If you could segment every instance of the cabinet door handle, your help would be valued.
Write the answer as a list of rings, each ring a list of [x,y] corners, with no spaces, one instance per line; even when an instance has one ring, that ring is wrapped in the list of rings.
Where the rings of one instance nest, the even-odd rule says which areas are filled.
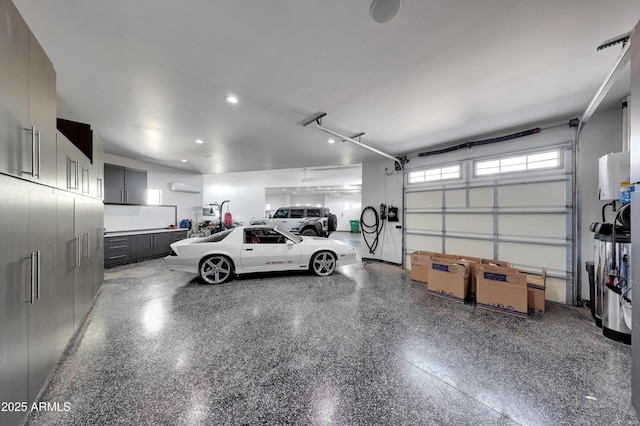
[[[40,299],[41,283],[41,261],[40,254],[41,254],[40,250],[36,250],[37,266],[37,273],[36,280],[37,284],[36,299]]]
[[[128,203],[128,191],[126,190],[124,190],[124,202],[127,203]]]
[[[31,133],[31,142],[32,154],[31,158],[32,162],[31,169],[30,171],[22,171],[25,173],[29,173],[33,177],[38,177],[37,163],[38,149],[36,145],[36,137],[37,133],[35,126],[30,127],[32,128],[24,128],[23,130]]]
[[[34,291],[36,276],[36,252],[32,252],[30,256],[31,268],[30,291],[30,296],[29,298],[24,301],[29,303],[32,304],[34,303]]]
[[[69,160],[68,165],[68,189],[71,190],[78,190],[78,160],[74,160],[68,157]],[[75,168],[75,175],[73,180],[74,184],[72,184],[71,173],[74,168]],[[75,164],[75,167],[71,168],[71,164]]]
[[[124,192],[124,190],[122,190],[120,191],[121,195],[121,203],[125,203]]]
[[[86,168],[82,167],[82,193],[85,194],[89,194],[89,179],[90,181],[89,169],[84,169]],[[85,171],[87,176],[86,183],[86,190],[85,187]]]
[[[81,242],[80,235],[77,235],[75,239],[75,244],[76,250],[75,254],[76,259],[76,263],[75,268],[79,268],[81,264]]]
[[[89,232],[87,232],[84,236],[86,239],[86,243],[84,246],[84,247],[86,251],[86,258],[88,259],[90,258],[89,241]]]
[[[41,132],[37,130],[37,149],[38,147],[37,154],[37,178],[40,179],[41,165]]]
[[[98,198],[103,198],[103,191],[102,184],[102,180],[101,178],[97,178],[97,194]]]

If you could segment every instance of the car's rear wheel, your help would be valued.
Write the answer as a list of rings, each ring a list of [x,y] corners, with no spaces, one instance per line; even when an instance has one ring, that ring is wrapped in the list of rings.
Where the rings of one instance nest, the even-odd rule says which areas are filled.
[[[313,229],[309,228],[305,229],[301,232],[301,235],[306,236],[318,236],[318,232]]]
[[[225,282],[233,276],[234,270],[233,262],[227,257],[222,255],[213,255],[205,258],[201,261],[199,269],[199,274],[203,281],[209,284],[220,284]]]
[[[314,274],[321,276],[326,276],[330,275],[335,271],[337,262],[336,256],[334,253],[327,251],[322,251],[315,254],[314,255],[311,261],[311,268]]]

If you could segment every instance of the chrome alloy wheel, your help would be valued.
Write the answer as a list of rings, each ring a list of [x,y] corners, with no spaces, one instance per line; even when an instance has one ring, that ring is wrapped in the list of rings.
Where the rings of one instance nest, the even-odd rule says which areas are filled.
[[[322,251],[314,255],[311,262],[312,269],[315,274],[321,276],[326,276],[330,275],[335,271],[336,267],[336,256],[331,252],[326,251]]]
[[[218,255],[214,255],[204,259],[201,263],[199,269],[199,275],[206,283],[213,284],[220,284],[228,280],[233,275],[233,265],[230,259],[224,256]]]

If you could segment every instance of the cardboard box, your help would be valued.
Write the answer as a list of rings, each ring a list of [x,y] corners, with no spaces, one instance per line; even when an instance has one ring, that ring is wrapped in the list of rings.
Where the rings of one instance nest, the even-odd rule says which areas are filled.
[[[477,281],[477,286],[476,301],[479,308],[503,313],[520,317],[527,317],[528,311],[528,294],[527,279],[526,275],[514,269],[502,267],[496,267],[485,265],[478,270],[476,275]]]
[[[459,255],[459,260],[465,261],[469,263],[469,269],[470,267],[469,276],[470,274],[469,283],[469,292],[468,297],[475,300],[476,289],[477,285],[476,274],[481,263],[482,263],[482,259],[476,257]]]
[[[430,261],[428,290],[429,294],[455,301],[459,303],[463,303],[467,296],[469,279],[469,266],[467,262],[450,259],[445,259],[436,257],[432,257]]]
[[[510,268],[510,266],[509,262],[499,260],[491,259],[487,259],[483,258],[481,262],[481,263],[489,266],[493,266]]]
[[[411,254],[411,279],[416,284],[428,284],[429,262],[432,257],[450,259],[457,259],[457,255],[453,255],[427,251],[416,251]]]
[[[544,267],[541,274],[536,274],[528,272],[522,272],[526,275],[528,294],[528,310],[529,314],[543,314],[545,310],[546,271]]]
[[[428,281],[428,274],[429,262],[432,256],[438,254],[434,252],[420,251],[416,251],[411,254],[411,280],[417,282],[426,284]]]

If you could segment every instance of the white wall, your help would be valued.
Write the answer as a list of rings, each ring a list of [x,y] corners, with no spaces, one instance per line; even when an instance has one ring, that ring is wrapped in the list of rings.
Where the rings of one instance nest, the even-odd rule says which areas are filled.
[[[381,203],[398,208],[399,213],[403,211],[403,191],[402,187],[403,179],[402,172],[394,172],[394,162],[389,160],[370,160],[364,162],[362,168],[362,209],[371,206],[378,210]],[[363,240],[361,253],[364,258],[372,258],[398,264],[402,264],[403,257],[402,252],[402,230],[395,227],[404,225],[401,217],[399,222],[384,222],[384,227],[379,239],[378,247],[373,254],[369,253],[367,246]]]
[[[341,195],[327,194],[325,197],[325,206],[330,208],[331,212],[337,216],[338,220],[337,231],[350,231],[350,220],[360,220],[360,216],[362,209],[362,194],[358,193],[356,194],[345,194]],[[349,210],[345,210],[345,203],[349,203]]]
[[[293,206],[299,205],[303,206],[307,205],[314,206],[319,205],[324,206],[325,202],[325,197],[324,192],[320,194],[292,194],[290,198],[290,204],[286,205],[278,206],[280,207]]]
[[[202,215],[202,192],[197,194],[176,192],[170,191],[169,186],[170,182],[175,182],[182,183],[202,188],[203,180],[201,174],[167,167],[106,153],[104,155],[104,163],[139,169],[147,171],[147,185],[149,189],[158,189],[162,190],[162,204],[167,205],[173,205],[177,206],[177,213],[178,223],[183,219],[193,219],[196,214]]]
[[[320,169],[287,169],[203,175],[203,200],[205,204],[230,200],[230,211],[237,221],[247,223],[253,218],[263,218],[266,202],[265,188],[282,187],[345,185],[358,185],[362,183],[362,172],[361,166],[353,167],[330,168]],[[272,209],[279,207],[272,205]]]
[[[578,168],[580,221],[581,219],[581,253],[579,265],[579,278],[581,293],[580,297],[585,300],[589,300],[589,285],[585,262],[594,260],[593,233],[589,231],[589,225],[593,222],[598,222],[602,221],[601,212],[602,206],[608,202],[598,200],[598,160],[601,156],[614,152],[620,152],[622,148],[622,112],[620,106],[612,109],[596,112],[587,123],[582,132],[579,143]],[[614,220],[609,206],[606,211],[608,221]]]

